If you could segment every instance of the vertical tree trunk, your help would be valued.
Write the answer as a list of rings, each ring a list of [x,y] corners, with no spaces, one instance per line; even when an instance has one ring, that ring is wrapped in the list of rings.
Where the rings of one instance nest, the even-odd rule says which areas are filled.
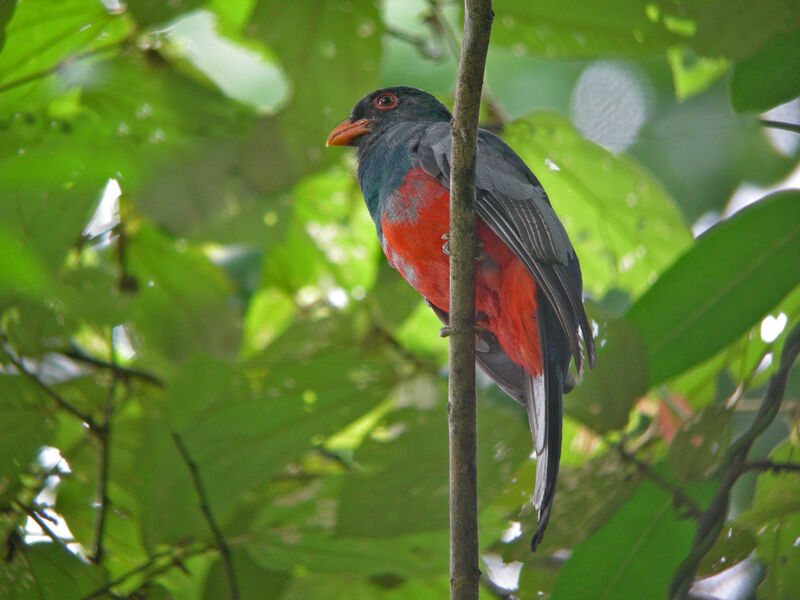
[[[493,14],[490,0],[465,0],[464,34],[457,78],[452,134],[452,163],[450,187],[450,280],[449,397],[448,408],[450,457],[450,600],[477,600],[480,573],[478,565],[477,488],[476,443],[475,357],[474,321],[476,248],[475,227],[475,161],[478,120],[486,57]]]

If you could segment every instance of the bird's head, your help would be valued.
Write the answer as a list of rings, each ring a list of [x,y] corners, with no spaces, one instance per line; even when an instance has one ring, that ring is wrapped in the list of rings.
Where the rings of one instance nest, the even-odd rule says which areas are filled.
[[[390,87],[373,91],[358,102],[351,113],[350,117],[335,128],[327,138],[326,146],[336,145],[341,146],[358,146],[372,135],[393,124],[400,122],[449,121],[451,117],[449,110],[433,96],[421,90],[410,87]]]

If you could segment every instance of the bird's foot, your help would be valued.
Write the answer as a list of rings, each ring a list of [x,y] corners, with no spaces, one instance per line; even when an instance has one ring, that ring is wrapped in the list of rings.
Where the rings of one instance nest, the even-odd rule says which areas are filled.
[[[476,245],[477,249],[477,253],[474,259],[478,262],[483,261],[487,256],[482,252],[484,245],[481,241],[477,241]],[[442,235],[442,239],[446,241],[445,242],[442,247],[442,253],[448,256],[451,255],[449,243],[450,237],[447,233]]]
[[[476,243],[477,251],[477,253],[475,257],[476,262],[478,262],[483,261],[486,257],[486,256],[483,252],[484,245],[479,239]]]
[[[453,328],[448,325],[449,326],[445,326],[441,327],[439,333],[440,337],[446,337],[450,336],[453,332]]]

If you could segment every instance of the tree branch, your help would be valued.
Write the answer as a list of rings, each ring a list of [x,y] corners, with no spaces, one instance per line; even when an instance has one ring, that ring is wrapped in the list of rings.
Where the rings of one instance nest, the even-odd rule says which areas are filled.
[[[648,463],[642,461],[633,454],[627,451],[621,443],[612,445],[617,451],[622,459],[627,461],[634,465],[640,473],[667,491],[673,494],[675,503],[680,506],[684,506],[688,515],[693,518],[699,518],[702,512],[698,504],[689,496],[683,492],[681,488],[668,480],[652,469]]]
[[[234,567],[230,550],[211,512],[207,496],[196,465],[191,458],[179,434],[173,432],[172,437],[177,448],[189,470],[199,501],[200,508],[211,530],[221,555],[228,579],[231,600],[238,600],[239,596],[238,586]]]
[[[21,360],[13,356],[7,352],[6,356],[11,364],[15,367],[18,372],[29,380],[42,390],[47,395],[61,408],[88,425],[89,429],[95,434],[100,428],[91,416],[75,408],[65,400],[49,386],[40,380],[37,375],[27,370],[24,366]]]
[[[800,133],[800,124],[766,119],[760,119],[760,124],[765,127],[783,130],[795,133]]]
[[[183,560],[192,556],[207,552],[212,549],[203,545],[192,548],[171,548],[155,554],[151,556],[148,560],[128,571],[85,596],[80,600],[93,600],[100,597],[133,577],[154,567],[163,558],[169,557],[172,559],[159,569],[158,574],[168,569],[182,564]]]
[[[800,464],[796,463],[782,462],[775,462],[766,459],[760,460],[749,461],[742,466],[744,471],[754,470],[779,472],[783,471],[792,472],[800,472]]]
[[[477,130],[485,64],[493,15],[490,0],[465,0],[464,35],[456,85],[454,116],[451,126],[452,136],[452,166],[450,182],[450,228],[449,393],[448,410],[450,459],[450,600],[477,600],[480,575],[478,560],[477,499],[475,365],[474,315],[475,311],[475,259],[477,247],[475,233],[475,191]]]
[[[115,367],[116,361],[113,338],[113,333],[110,337],[110,361],[112,377],[106,397],[103,414],[103,423],[97,433],[99,446],[97,496],[99,506],[95,522],[94,551],[93,560],[96,564],[100,564],[104,554],[103,539],[109,502],[107,491],[107,487],[111,426],[111,421],[113,410],[113,403],[118,381],[118,373]]]
[[[66,540],[59,537],[48,525],[43,518],[52,519],[42,511],[42,516],[38,515],[41,509],[24,507],[21,503],[15,501],[17,508],[23,512],[35,522],[46,536],[54,543],[68,552],[67,543],[74,540]]]
[[[784,394],[789,373],[800,352],[800,325],[796,325],[786,338],[778,370],[770,378],[767,390],[758,410],[748,428],[730,445],[717,492],[706,510],[701,514],[692,549],[687,557],[676,571],[670,586],[669,597],[675,600],[683,600],[687,598],[699,564],[718,538],[727,514],[731,490],[738,479],[748,468],[746,457],[755,439],[765,431],[778,413]]]
[[[115,373],[121,379],[137,378],[163,389],[165,386],[162,380],[156,376],[150,373],[141,370],[125,367],[98,359],[88,355],[75,348],[58,353],[73,360],[91,365],[99,368],[108,369]]]

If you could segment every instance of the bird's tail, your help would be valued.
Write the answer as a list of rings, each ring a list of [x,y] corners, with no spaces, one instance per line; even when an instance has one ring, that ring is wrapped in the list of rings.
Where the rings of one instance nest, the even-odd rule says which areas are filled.
[[[568,347],[565,340],[561,343],[561,330],[557,321],[546,303],[541,303],[537,316],[540,343],[542,344],[542,374],[536,378],[526,373],[523,389],[535,448],[537,454],[536,477],[533,502],[538,512],[538,526],[531,542],[531,548],[534,552],[542,539],[549,520],[559,468],[562,438],[562,400],[567,370],[570,358]]]

